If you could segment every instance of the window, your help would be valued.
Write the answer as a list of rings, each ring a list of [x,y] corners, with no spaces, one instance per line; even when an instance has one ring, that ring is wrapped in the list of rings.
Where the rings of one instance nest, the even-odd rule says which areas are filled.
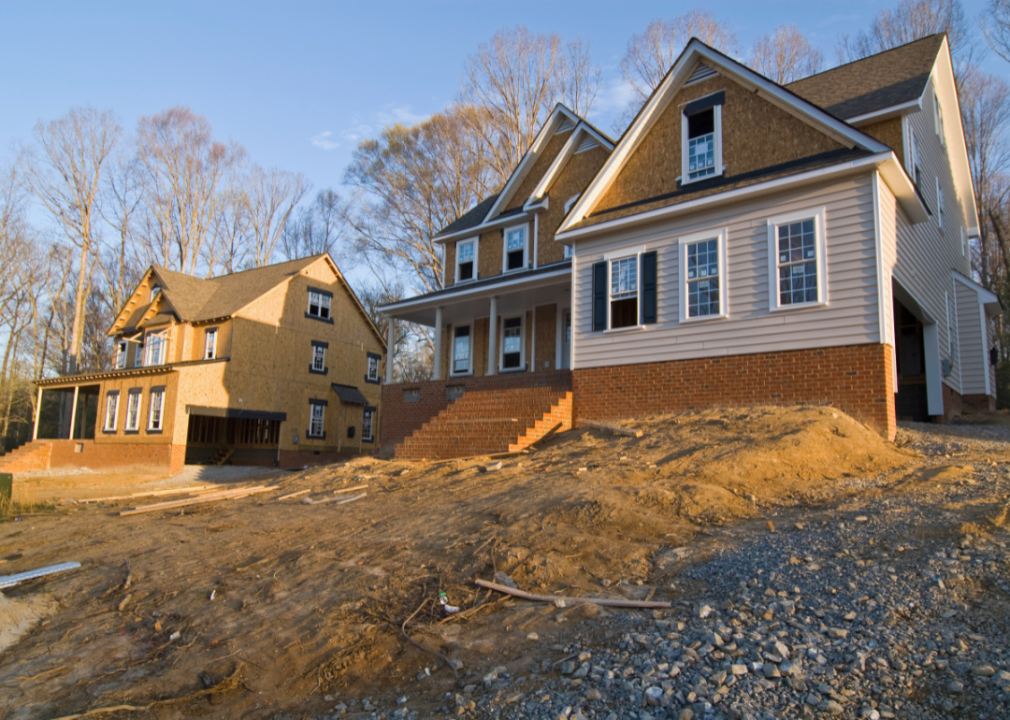
[[[638,256],[610,260],[610,328],[614,329],[638,325]]]
[[[403,389],[403,402],[420,402],[420,389],[418,388]]]
[[[961,244],[961,248],[962,256],[966,256],[966,241],[965,230],[963,226],[961,226],[960,229]]]
[[[143,366],[144,354],[145,347],[144,343],[142,338],[138,343],[135,350],[134,359],[134,367],[139,367]]]
[[[681,266],[683,270],[681,302],[681,321],[714,317],[723,317],[727,314],[725,300],[725,245],[726,231],[725,229],[715,232],[701,233],[681,238]]]
[[[502,325],[502,349],[501,366],[503,370],[516,370],[522,368],[522,337],[523,321],[522,317],[504,319]]]
[[[516,227],[505,231],[505,248],[503,272],[521,270],[525,268],[527,263],[526,256],[526,244],[527,226]]]
[[[148,335],[144,346],[145,352],[144,365],[148,366],[163,365],[165,360],[167,341],[167,335],[165,331]]]
[[[138,388],[129,390],[128,397],[127,414],[125,427],[125,431],[130,432],[137,432],[139,429],[139,423],[141,404],[141,389]]]
[[[123,369],[126,367],[127,357],[127,350],[128,346],[127,341],[118,341],[116,344],[116,348],[114,362],[114,369]]]
[[[325,320],[329,320],[331,316],[330,312],[331,308],[332,293],[314,288],[309,288],[308,295],[308,308],[306,313],[306,317]]]
[[[362,440],[366,442],[373,442],[373,423],[375,408],[371,407],[365,407],[363,412],[362,433]]]
[[[326,352],[328,344],[317,341],[312,341],[312,361],[310,367],[310,372],[325,374],[327,370],[325,362]]]
[[[945,129],[942,109],[939,96],[936,87],[934,87],[933,97],[934,113],[934,120],[935,130],[941,145],[945,145]]]
[[[921,170],[915,133],[906,117],[906,122],[908,137],[908,156],[906,159],[906,167],[913,182],[917,188],[921,188]]]
[[[165,388],[152,388],[150,395],[149,420],[148,432],[161,432],[163,425],[163,411],[165,392]]]
[[[216,350],[218,330],[214,328],[205,331],[205,340],[204,359],[216,359]]]
[[[107,400],[105,413],[104,430],[107,432],[115,432],[117,425],[119,395],[119,391],[112,391],[107,394]]]
[[[310,400],[310,410],[309,427],[307,436],[311,438],[325,438],[324,423],[325,401]]]
[[[372,353],[367,353],[367,369],[365,379],[366,382],[378,384],[380,383],[379,372],[379,364],[381,359],[380,355]]]
[[[154,284],[151,288],[150,298],[150,302],[153,302],[158,295],[161,291],[160,286]]]
[[[772,260],[770,281],[771,309],[777,309],[825,302],[824,247],[824,208],[813,211],[801,212],[769,219],[769,253]]]
[[[940,185],[938,176],[936,182],[937,206],[938,210],[937,215],[938,226],[940,230],[944,230],[944,204],[943,191]]]
[[[565,244],[563,254],[564,259],[570,259],[573,255],[573,249],[571,245]]]
[[[719,92],[688,103],[685,107],[682,119],[682,170],[681,183],[684,184],[723,174],[721,136],[721,109],[725,96],[725,92]]]
[[[453,330],[453,347],[452,374],[458,374],[470,372],[471,348],[470,326],[456,326]]]
[[[473,239],[468,241],[458,242],[456,248],[456,282],[461,282],[476,279],[477,275],[476,268],[476,256],[477,240]]]
[[[949,293],[945,292],[947,319],[948,351],[948,356],[952,364],[956,364],[957,355],[958,349],[957,345],[956,320],[956,306],[953,296]]]

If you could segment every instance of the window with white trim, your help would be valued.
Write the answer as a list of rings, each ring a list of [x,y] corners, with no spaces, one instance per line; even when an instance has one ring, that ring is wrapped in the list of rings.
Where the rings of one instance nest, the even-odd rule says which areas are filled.
[[[639,322],[638,301],[638,255],[610,260],[610,295],[609,304],[611,329],[637,326]]]
[[[129,390],[128,396],[127,413],[125,426],[125,430],[131,432],[135,432],[139,430],[139,422],[141,406],[141,389]]]
[[[716,93],[687,104],[682,115],[682,168],[681,183],[684,184],[723,174],[721,132],[721,108],[725,93]]]
[[[456,273],[455,282],[462,282],[477,279],[477,238],[458,242],[456,246]]]
[[[727,314],[725,304],[725,244],[726,230],[714,232],[700,233],[681,238],[681,261],[682,273],[681,320],[685,321],[713,317],[723,317]]]
[[[114,369],[124,369],[126,366],[128,345],[127,341],[117,341],[114,362]]]
[[[118,391],[108,392],[106,406],[104,426],[104,430],[108,432],[115,432],[117,425],[119,395]]]
[[[464,374],[471,371],[471,329],[469,325],[453,326],[452,363],[452,374]]]
[[[366,407],[363,412],[362,433],[362,440],[366,442],[372,442],[374,438],[373,437],[374,414],[375,412],[374,408]]]
[[[144,362],[144,366],[154,366],[164,364],[166,355],[167,341],[167,331],[156,332],[149,334],[146,338],[144,346],[145,351]]]
[[[156,388],[151,390],[150,396],[149,417],[148,431],[161,431],[163,426],[163,410],[165,394],[164,388]]]
[[[965,256],[967,251],[965,230],[963,226],[960,227],[961,248],[962,256]]]
[[[945,145],[945,131],[943,113],[937,88],[934,85],[933,92],[934,120],[935,130],[941,145]]]
[[[909,119],[906,116],[905,121],[907,136],[907,147],[906,168],[911,179],[917,188],[921,188],[921,177],[922,173],[919,158],[916,138],[914,130]]]
[[[369,355],[367,361],[367,367],[366,380],[372,382],[379,382],[379,357],[374,355]]]
[[[308,304],[307,315],[314,318],[326,319],[330,319],[331,300],[331,296],[316,290],[310,289],[308,292]]]
[[[216,359],[216,352],[218,331],[215,327],[214,329],[205,330],[205,340],[204,359]]]
[[[772,309],[818,304],[826,302],[825,273],[825,208],[800,212],[769,219],[769,244],[771,277],[770,284]]]
[[[521,317],[505,318],[502,322],[502,330],[501,369],[505,371],[522,369],[523,365],[523,318]]]
[[[314,438],[325,438],[324,426],[325,404],[318,402],[314,402],[310,401],[310,416],[307,437]]]
[[[312,371],[320,373],[324,372],[326,368],[325,361],[326,351],[326,347],[316,344],[313,345]]]
[[[573,246],[566,244],[564,245],[563,258],[567,260],[573,257]]]
[[[945,216],[943,191],[938,178],[936,178],[937,212],[938,229],[942,230],[944,229],[944,214]]]
[[[150,297],[150,302],[154,302],[153,301],[161,291],[161,287],[157,285],[153,285],[151,288]]]
[[[503,260],[503,272],[515,271],[525,269],[527,265],[527,225],[505,229],[505,250]]]

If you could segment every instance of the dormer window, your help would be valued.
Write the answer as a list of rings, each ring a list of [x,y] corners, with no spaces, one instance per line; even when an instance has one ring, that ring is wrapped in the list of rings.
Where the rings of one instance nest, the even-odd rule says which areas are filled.
[[[720,92],[699,99],[687,104],[684,109],[682,125],[682,184],[688,183],[722,174],[723,170],[721,146],[721,107],[724,102],[724,92]]]
[[[524,269],[527,264],[527,225],[508,229],[505,232],[505,247],[503,272],[515,271]]]
[[[476,269],[477,251],[477,239],[458,242],[456,248],[456,282],[461,282],[476,279],[477,275]]]
[[[127,356],[127,351],[128,345],[126,340],[116,342],[116,348],[114,362],[114,369],[122,369],[126,368]]]
[[[160,286],[154,284],[151,288],[150,298],[150,302],[153,302],[161,290]]]
[[[158,333],[153,333],[148,335],[144,346],[145,350],[144,363],[145,366],[154,366],[164,364],[165,360],[167,341],[167,335],[166,330]]]
[[[332,323],[331,312],[332,292],[310,287],[308,290],[308,305],[305,317],[307,318],[321,320]]]

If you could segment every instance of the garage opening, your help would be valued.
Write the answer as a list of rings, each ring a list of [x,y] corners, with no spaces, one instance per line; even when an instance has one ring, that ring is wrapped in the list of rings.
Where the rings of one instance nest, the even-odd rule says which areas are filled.
[[[236,411],[224,410],[225,416],[207,414],[191,411],[189,417],[185,463],[190,464],[217,465],[249,465],[272,466],[277,462],[282,418],[280,413],[255,413],[248,411]]]

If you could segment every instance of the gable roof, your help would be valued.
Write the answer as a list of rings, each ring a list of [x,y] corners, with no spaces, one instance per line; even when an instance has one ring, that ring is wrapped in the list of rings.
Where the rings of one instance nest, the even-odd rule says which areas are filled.
[[[878,113],[887,109],[917,101],[921,98],[944,40],[944,34],[935,34],[924,38],[802,79],[784,86],[789,90],[815,104],[840,119],[851,120]]]
[[[450,234],[475,227],[483,223],[484,219],[500,194],[496,193],[483,200],[463,215],[445,227],[436,234],[436,237],[441,235]]]

